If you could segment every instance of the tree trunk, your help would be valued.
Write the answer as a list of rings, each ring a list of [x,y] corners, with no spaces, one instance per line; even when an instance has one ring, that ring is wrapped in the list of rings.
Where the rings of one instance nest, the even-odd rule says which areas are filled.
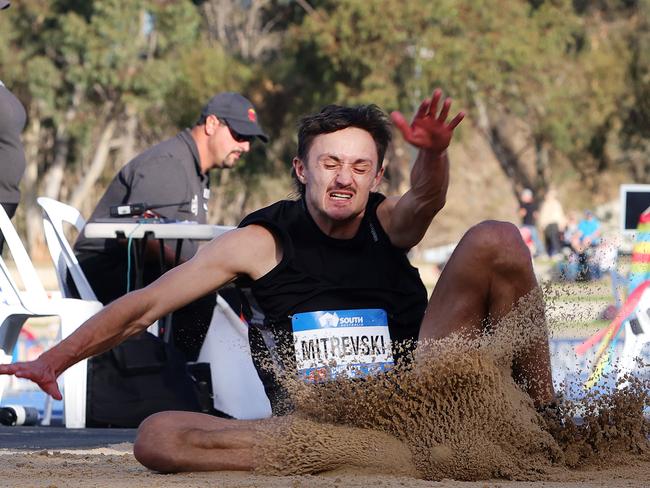
[[[477,110],[477,127],[488,142],[493,153],[505,174],[511,180],[514,193],[517,197],[523,188],[534,188],[533,182],[525,170],[525,166],[518,156],[517,152],[513,150],[500,130],[499,124],[494,124],[488,113],[488,108],[478,94],[473,89],[473,95],[475,106]]]
[[[132,108],[127,107],[126,111],[127,115],[127,120],[124,128],[125,132],[122,138],[122,143],[120,146],[120,152],[118,164],[121,167],[130,161],[135,156],[136,134],[138,122],[138,118]]]
[[[412,152],[407,144],[399,137],[394,134],[393,143],[387,150],[384,164],[386,168],[385,173],[387,186],[386,193],[389,195],[403,195],[410,187],[410,153]]]
[[[44,196],[55,199],[59,199],[59,195],[64,178],[65,168],[68,157],[70,139],[67,130],[67,125],[64,123],[57,127],[54,145],[54,160],[44,175],[43,179],[45,183],[43,190]]]
[[[228,206],[228,210],[227,215],[223,216],[221,221],[226,225],[237,225],[243,216],[244,210],[248,195],[248,191],[245,186],[241,191],[236,192],[233,200]]]
[[[211,188],[211,192],[213,196],[211,205],[210,206],[210,222],[222,223],[225,213],[224,208],[226,191],[228,187],[230,176],[230,172],[227,170],[221,170],[217,172],[218,178],[218,182],[215,189],[214,185]]]
[[[54,159],[52,164],[42,179],[46,182],[43,191],[44,196],[55,199],[59,199],[62,185],[64,181],[65,170],[69,152],[70,144],[70,137],[68,129],[69,125],[74,119],[78,112],[78,108],[81,102],[83,94],[81,86],[76,84],[70,106],[66,111],[62,122],[57,125],[54,146]]]
[[[69,204],[76,208],[80,208],[83,201],[87,198],[95,183],[101,174],[106,164],[111,146],[111,141],[115,132],[116,124],[114,119],[110,118],[105,124],[101,132],[93,158],[89,167],[85,173],[82,179],[76,187],[70,199]]]
[[[33,259],[40,260],[43,256],[45,248],[44,243],[41,213],[36,203],[38,188],[38,172],[39,142],[42,138],[42,130],[40,118],[37,113],[30,113],[30,123],[24,137],[26,162],[26,170],[23,179],[23,190],[21,204],[24,211],[26,224],[25,229],[28,252]]]
[[[542,199],[547,191],[550,180],[549,148],[541,136],[535,136],[534,139],[535,149],[536,183],[535,191],[538,198]]]

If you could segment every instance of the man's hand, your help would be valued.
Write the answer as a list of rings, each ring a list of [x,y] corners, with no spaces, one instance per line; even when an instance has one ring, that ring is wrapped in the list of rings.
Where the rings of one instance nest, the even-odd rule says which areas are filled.
[[[405,140],[416,147],[431,151],[437,154],[442,154],[448,147],[454,130],[466,115],[460,111],[448,124],[446,120],[452,103],[450,97],[444,100],[440,113],[436,116],[438,106],[442,93],[440,89],[436,89],[433,93],[431,100],[425,99],[420,106],[411,124],[408,124],[404,116],[399,112],[391,112],[391,118],[401,132]]]
[[[53,368],[42,359],[39,358],[33,361],[13,363],[11,364],[0,365],[0,374],[12,374],[20,378],[25,378],[30,380],[37,384],[45,392],[57,400],[62,400],[62,395],[55,380],[57,376]]]

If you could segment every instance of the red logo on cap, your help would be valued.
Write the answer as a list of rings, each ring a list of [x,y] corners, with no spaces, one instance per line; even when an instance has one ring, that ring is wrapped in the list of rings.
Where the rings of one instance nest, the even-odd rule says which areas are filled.
[[[254,109],[253,108],[249,108],[248,111],[248,119],[253,122],[256,122],[256,113]]]

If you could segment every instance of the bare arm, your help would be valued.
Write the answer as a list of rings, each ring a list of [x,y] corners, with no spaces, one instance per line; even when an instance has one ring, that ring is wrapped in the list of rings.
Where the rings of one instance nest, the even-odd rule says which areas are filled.
[[[0,374],[14,374],[34,381],[46,392],[58,399],[62,398],[55,379],[69,367],[83,359],[110,349],[129,337],[142,331],[159,318],[243,275],[256,279],[270,271],[281,260],[281,248],[271,233],[263,227],[253,225],[229,232],[215,239],[203,248],[189,261],[173,269],[147,287],[128,294],[114,301],[88,320],[69,337],[41,355],[37,360],[0,366]]]
[[[438,89],[433,92],[432,99],[424,99],[410,126],[400,112],[391,113],[393,121],[407,141],[419,149],[418,155],[412,169],[410,179],[411,187],[402,197],[386,199],[378,208],[378,218],[395,246],[403,248],[413,247],[421,240],[435,215],[444,206],[449,182],[449,163],[446,151],[456,126],[462,121],[465,114],[461,112],[447,123],[451,101],[448,97],[443,103],[440,113],[436,115],[442,92]]]

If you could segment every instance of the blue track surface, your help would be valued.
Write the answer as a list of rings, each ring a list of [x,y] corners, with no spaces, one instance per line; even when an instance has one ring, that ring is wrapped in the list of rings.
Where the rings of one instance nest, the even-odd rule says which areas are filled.
[[[576,346],[582,343],[584,339],[552,339],[550,343],[551,361],[555,387],[558,392],[563,392],[567,399],[576,399],[586,395],[582,387],[587,380],[592,370],[592,364],[597,346],[583,356],[577,356],[574,351]],[[619,356],[622,349],[622,341],[619,341],[614,349],[614,360],[605,371],[605,375],[598,385],[604,389],[613,388],[616,380],[615,361]],[[650,364],[650,345],[646,345],[641,351],[641,355],[645,363]],[[650,378],[650,368],[634,371],[641,378]]]

